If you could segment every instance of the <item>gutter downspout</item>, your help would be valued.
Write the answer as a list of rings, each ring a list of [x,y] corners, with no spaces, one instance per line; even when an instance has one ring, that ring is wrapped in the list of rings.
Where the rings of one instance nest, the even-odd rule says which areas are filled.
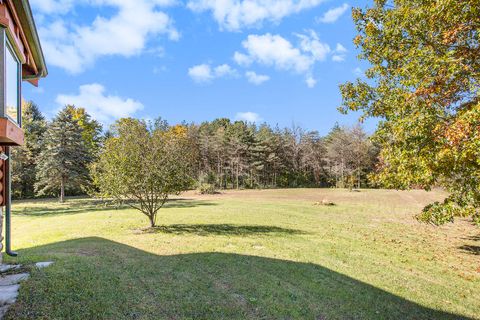
[[[5,149],[5,154],[9,157],[5,162],[5,183],[6,187],[5,194],[6,199],[5,214],[5,234],[6,254],[10,256],[15,257],[19,254],[11,250],[11,175],[10,158],[11,154],[9,145]]]

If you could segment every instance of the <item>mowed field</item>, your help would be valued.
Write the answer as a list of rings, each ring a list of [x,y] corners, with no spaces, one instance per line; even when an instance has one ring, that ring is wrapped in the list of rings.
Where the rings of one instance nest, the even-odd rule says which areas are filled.
[[[480,230],[464,220],[440,228],[418,223],[413,217],[425,204],[446,197],[442,192],[367,190],[356,192],[327,189],[296,189],[291,190],[231,191],[212,196],[200,196],[190,192],[172,200],[159,213],[157,229],[149,229],[146,217],[132,209],[108,207],[97,201],[86,199],[69,200],[65,205],[55,201],[15,202],[13,222],[13,245],[19,254],[18,258],[5,258],[7,262],[27,264],[39,261],[54,260],[55,264],[45,269],[32,271],[31,278],[22,284],[18,301],[6,316],[10,319],[339,319],[480,319]],[[334,202],[335,206],[314,205],[323,200]]]

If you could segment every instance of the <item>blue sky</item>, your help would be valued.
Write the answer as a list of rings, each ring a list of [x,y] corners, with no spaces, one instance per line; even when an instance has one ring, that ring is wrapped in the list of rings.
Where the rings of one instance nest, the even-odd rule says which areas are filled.
[[[336,110],[341,101],[337,85],[362,75],[368,65],[357,59],[358,53],[351,42],[356,33],[350,15],[352,6],[366,7],[367,1],[309,0],[190,0],[185,1],[165,0],[30,0],[49,69],[49,76],[41,81],[38,89],[25,83],[23,93],[25,99],[35,101],[49,118],[64,104],[72,103],[85,108],[106,126],[119,117],[130,116],[153,119],[160,116],[172,123],[211,120],[221,117],[289,126],[294,122],[309,129],[327,133],[335,122],[348,125],[356,123],[358,115],[342,115]],[[367,131],[373,131],[376,121],[370,121],[365,124]]]

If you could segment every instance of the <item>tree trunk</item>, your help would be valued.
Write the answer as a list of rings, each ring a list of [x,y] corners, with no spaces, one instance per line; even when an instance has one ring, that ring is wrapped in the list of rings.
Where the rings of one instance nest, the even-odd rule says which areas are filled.
[[[357,177],[358,181],[358,189],[362,188],[361,187],[361,172],[359,168]]]
[[[237,164],[236,173],[236,188],[238,191],[239,187],[239,164]]]
[[[150,225],[152,228],[156,227],[155,216],[156,215],[148,215],[149,221],[150,221]]]
[[[219,187],[223,189],[222,172],[221,174],[222,170],[221,165],[220,158],[221,157],[217,156],[217,179]]]
[[[63,203],[65,202],[65,180],[62,176],[61,183],[60,198],[60,202]]]

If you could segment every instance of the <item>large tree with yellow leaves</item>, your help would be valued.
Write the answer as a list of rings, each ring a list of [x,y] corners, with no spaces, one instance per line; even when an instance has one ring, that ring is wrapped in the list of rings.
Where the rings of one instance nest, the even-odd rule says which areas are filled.
[[[445,202],[430,205],[418,216],[420,220],[440,224],[453,221],[455,216],[472,216],[476,222],[480,221],[480,0],[398,0],[392,1],[376,0],[373,7],[364,10],[354,9],[352,15],[358,31],[355,43],[361,50],[361,58],[367,60],[372,67],[366,71],[366,78],[340,85],[343,98],[342,112],[363,111],[365,117],[379,117],[381,121],[374,139],[382,146],[381,161],[376,179],[381,184],[387,187],[403,189],[418,187],[429,189],[440,184],[451,192]]]

